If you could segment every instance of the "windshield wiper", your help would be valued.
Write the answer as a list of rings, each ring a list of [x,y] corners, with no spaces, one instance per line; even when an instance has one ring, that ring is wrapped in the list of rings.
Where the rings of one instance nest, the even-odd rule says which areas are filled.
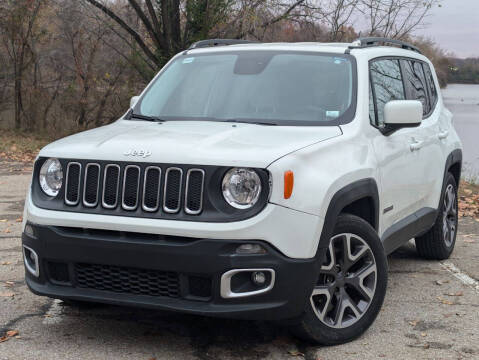
[[[132,119],[132,118],[144,120],[148,121],[159,122],[164,122],[168,120],[166,120],[156,116],[149,116],[140,114],[136,114],[132,112],[131,112],[128,117],[128,119]]]
[[[270,122],[264,122],[253,120],[251,121],[239,119],[226,119],[228,120],[224,120],[224,122],[233,123],[243,123],[261,125],[272,126],[276,126],[277,124],[278,123]]]

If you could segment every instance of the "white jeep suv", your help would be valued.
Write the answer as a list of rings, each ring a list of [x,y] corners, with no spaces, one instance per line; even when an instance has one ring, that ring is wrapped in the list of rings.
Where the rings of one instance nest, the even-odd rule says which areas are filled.
[[[27,284],[33,293],[71,301],[99,302],[171,310],[195,314],[248,319],[285,320],[299,336],[323,344],[339,344],[361,335],[372,324],[383,302],[387,285],[387,255],[414,237],[419,254],[430,259],[445,259],[453,252],[457,231],[457,194],[462,162],[461,144],[452,124],[452,115],[444,106],[433,65],[414,46],[384,38],[362,38],[350,44],[284,43],[265,44],[231,40],[203,40],[173,58],[138,97],[132,99],[131,109],[115,123],[58,140],[42,149],[35,163],[31,187],[26,202],[22,237]]]

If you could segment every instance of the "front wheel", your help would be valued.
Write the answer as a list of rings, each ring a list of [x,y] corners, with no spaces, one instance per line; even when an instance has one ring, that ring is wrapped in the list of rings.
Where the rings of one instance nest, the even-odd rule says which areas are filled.
[[[345,214],[339,216],[331,239],[328,248],[326,259],[321,268],[318,279],[299,323],[293,328],[293,332],[298,336],[306,340],[325,345],[332,345],[344,343],[350,341],[364,333],[374,321],[381,308],[385,296],[387,285],[387,260],[383,247],[377,234],[370,224],[356,216]]]

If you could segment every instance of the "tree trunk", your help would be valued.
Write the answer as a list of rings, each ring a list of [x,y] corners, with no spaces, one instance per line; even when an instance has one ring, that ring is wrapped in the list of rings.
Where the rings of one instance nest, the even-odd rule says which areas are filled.
[[[22,86],[21,73],[19,73],[16,68],[15,73],[14,93],[15,115],[15,129],[20,130],[22,125],[21,121],[22,103]]]

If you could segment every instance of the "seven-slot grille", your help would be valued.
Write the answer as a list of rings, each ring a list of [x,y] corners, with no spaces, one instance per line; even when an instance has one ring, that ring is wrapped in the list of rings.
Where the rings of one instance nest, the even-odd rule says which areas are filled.
[[[127,165],[111,164],[101,165],[94,162],[83,164],[76,162],[68,162],[65,189],[65,204],[72,206],[79,205],[90,208],[98,206],[112,210],[120,207],[125,211],[135,211],[139,209],[150,213],[161,211],[171,214],[179,213],[183,208],[188,215],[199,215],[203,209],[203,204],[205,173],[203,169],[193,168],[185,170],[179,167],[170,167],[148,166],[143,169],[137,165]]]

